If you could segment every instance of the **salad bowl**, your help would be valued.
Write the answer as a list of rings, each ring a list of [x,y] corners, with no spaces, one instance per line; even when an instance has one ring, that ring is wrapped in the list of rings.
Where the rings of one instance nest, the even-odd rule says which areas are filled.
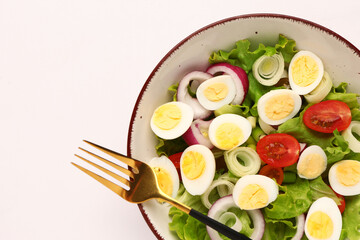
[[[334,85],[344,82],[349,82],[348,90],[360,94],[360,51],[348,41],[336,33],[315,23],[302,19],[290,16],[274,14],[251,14],[233,17],[216,22],[202,28],[187,37],[169,51],[153,70],[141,90],[133,110],[129,128],[127,148],[128,156],[140,160],[147,161],[157,156],[155,148],[157,140],[150,127],[150,119],[155,108],[172,100],[172,95],[168,92],[168,87],[180,81],[185,74],[196,70],[205,71],[209,65],[209,57],[214,51],[231,49],[237,40],[249,39],[255,50],[259,43],[267,45],[274,45],[277,41],[280,33],[291,39],[295,40],[297,49],[304,49],[315,52],[324,61],[324,66],[332,77]],[[169,206],[162,205],[155,201],[149,201],[139,205],[139,209],[148,225],[153,232],[157,239],[178,239],[175,233],[169,230]]]

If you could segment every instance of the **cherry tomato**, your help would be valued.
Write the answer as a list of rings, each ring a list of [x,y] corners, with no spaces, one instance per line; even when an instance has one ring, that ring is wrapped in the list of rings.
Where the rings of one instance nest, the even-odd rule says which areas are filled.
[[[316,131],[326,133],[332,133],[336,129],[339,131],[345,130],[349,126],[351,122],[351,111],[347,104],[343,102],[335,100],[328,100],[313,105],[306,110],[303,116],[303,120],[305,125],[309,128]]]
[[[181,180],[180,166],[180,162],[181,156],[183,152],[180,152],[169,156],[168,158],[172,161],[178,173],[180,180]]]
[[[280,185],[282,184],[284,177],[283,169],[278,167],[273,167],[270,165],[265,165],[260,169],[259,174],[262,175],[266,176],[272,179],[275,178],[276,182]]]
[[[273,133],[275,134],[270,134],[260,139],[257,145],[256,149],[262,161],[274,167],[284,167],[289,166],[297,162],[299,157],[300,149],[300,144],[295,138],[290,135],[282,133]]]

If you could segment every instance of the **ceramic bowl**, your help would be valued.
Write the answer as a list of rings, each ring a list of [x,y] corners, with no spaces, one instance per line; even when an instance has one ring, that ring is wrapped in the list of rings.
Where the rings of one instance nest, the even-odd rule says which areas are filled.
[[[251,14],[229,18],[216,22],[204,27],[187,37],[173,48],[159,63],[154,69],[145,83],[139,94],[130,123],[128,139],[128,155],[136,159],[148,160],[156,156],[155,147],[157,141],[150,128],[150,118],[155,108],[160,105],[171,100],[171,96],[166,88],[179,81],[185,74],[194,70],[206,70],[209,64],[208,59],[212,51],[231,49],[236,41],[247,38],[257,45],[259,43],[269,44],[273,45],[277,42],[279,33],[296,41],[298,49],[302,49],[312,51],[318,55],[323,61],[325,68],[331,76],[335,85],[343,81],[349,82],[349,91],[360,93],[360,51],[344,38],[332,31],[315,23],[295,17],[275,14]],[[155,201],[149,201],[138,206],[145,220],[157,238],[166,240],[177,239],[175,233],[169,231],[168,224],[170,220],[168,216],[168,207],[159,204]]]

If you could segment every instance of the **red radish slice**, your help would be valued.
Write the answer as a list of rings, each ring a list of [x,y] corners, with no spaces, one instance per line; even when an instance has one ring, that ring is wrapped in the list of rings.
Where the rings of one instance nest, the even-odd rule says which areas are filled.
[[[212,111],[206,109],[202,106],[200,104],[196,98],[194,98],[189,94],[188,89],[188,85],[189,85],[191,81],[195,81],[199,83],[201,83],[208,79],[214,77],[208,73],[203,72],[199,71],[193,71],[184,76],[184,77],[179,83],[178,89],[177,92],[177,101],[186,103],[191,106],[194,111],[194,119],[204,119],[210,116],[212,112]]]
[[[302,153],[305,149],[307,146],[307,144],[305,143],[299,143],[300,145],[300,153]]]
[[[214,147],[207,135],[208,135],[208,131],[210,124],[213,120],[208,121],[200,120],[202,119],[198,119],[194,121],[193,122],[188,130],[183,134],[183,138],[188,145],[192,145],[199,144],[203,145],[209,148],[210,149]]]
[[[231,76],[235,84],[237,92],[232,104],[241,104],[244,100],[248,90],[249,86],[248,78],[246,73],[242,68],[235,66],[232,65],[228,63],[217,63],[212,65],[205,71],[213,75],[220,73],[223,73],[227,74]]]
[[[231,212],[227,212],[228,209],[234,207],[238,207],[234,202],[232,195],[228,195],[217,200],[211,207],[208,212],[208,216],[216,220],[220,221],[225,218],[230,217],[236,217],[236,223],[231,227],[238,231],[241,231],[242,225],[239,219],[235,215],[231,216],[226,216],[231,214]],[[265,228],[265,223],[264,218],[260,210],[250,210],[246,211],[249,215],[253,223],[254,227],[254,231],[250,237],[253,240],[261,240],[263,236]],[[207,231],[209,235],[212,240],[222,240],[218,232],[207,226]]]
[[[297,217],[296,216],[296,221],[297,229],[296,233],[292,239],[293,240],[301,240],[303,236],[304,232],[305,224],[305,216],[306,215],[302,214]]]

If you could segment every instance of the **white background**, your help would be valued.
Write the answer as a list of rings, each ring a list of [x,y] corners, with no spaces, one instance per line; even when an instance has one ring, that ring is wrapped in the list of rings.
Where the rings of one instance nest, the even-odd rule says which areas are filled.
[[[154,67],[169,50],[184,38],[198,29],[213,22],[237,15],[253,13],[279,13],[304,18],[329,28],[344,37],[360,49],[360,0],[349,1],[305,0],[300,1],[238,0],[208,0],[204,1],[188,0],[175,1],[157,0],[146,1],[102,0],[0,0],[0,195],[0,240],[84,239],[89,240],[156,239],[142,217],[136,205],[128,203],[72,166],[70,161],[77,161],[73,154],[78,152],[77,146],[84,146],[81,139],[87,139],[126,154],[128,124],[138,93]]]

